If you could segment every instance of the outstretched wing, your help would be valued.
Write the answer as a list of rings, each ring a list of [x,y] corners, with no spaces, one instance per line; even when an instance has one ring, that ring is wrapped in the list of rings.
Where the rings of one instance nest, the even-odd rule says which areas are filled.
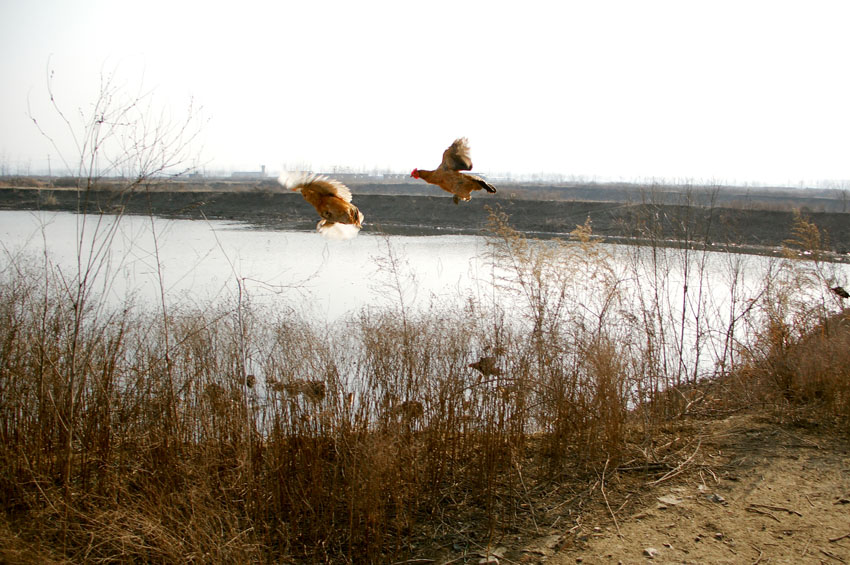
[[[351,202],[352,196],[350,189],[347,186],[340,182],[322,175],[295,173],[282,173],[278,179],[279,183],[289,190],[296,191],[300,190],[306,199],[311,202],[323,196],[335,196],[347,202]]]
[[[462,177],[473,183],[473,190],[480,189],[486,190],[488,192],[492,193],[496,193],[497,191],[495,187],[484,179],[476,175],[468,173],[461,173]]]
[[[458,138],[444,151],[440,168],[459,171],[472,169],[472,163],[467,138]]]

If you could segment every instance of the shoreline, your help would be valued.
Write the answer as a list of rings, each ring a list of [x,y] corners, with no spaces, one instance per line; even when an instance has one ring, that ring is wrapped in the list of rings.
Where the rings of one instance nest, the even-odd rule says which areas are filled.
[[[792,236],[795,211],[744,209],[691,205],[573,200],[523,200],[501,193],[492,196],[475,194],[472,200],[454,206],[449,195],[393,195],[355,193],[355,201],[366,216],[363,230],[395,235],[481,235],[486,232],[491,212],[505,213],[511,227],[526,236],[541,239],[569,239],[572,230],[590,220],[593,238],[607,243],[667,247],[686,247],[769,256],[781,256],[783,244]],[[124,193],[108,190],[92,190],[81,199],[74,189],[29,188],[0,188],[0,210],[22,210],[79,211],[149,215],[178,219],[211,219],[241,222],[259,229],[313,231],[317,220],[316,212],[299,194],[274,191],[219,192],[215,191],[139,191]],[[810,211],[803,214],[826,234],[827,261],[850,264],[850,214]]]

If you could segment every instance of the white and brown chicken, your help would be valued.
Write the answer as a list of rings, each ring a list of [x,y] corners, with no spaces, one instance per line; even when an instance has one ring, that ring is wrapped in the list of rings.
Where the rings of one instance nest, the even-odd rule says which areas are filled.
[[[356,206],[351,203],[352,195],[350,190],[345,184],[322,175],[291,173],[282,173],[278,179],[279,184],[292,191],[300,191],[305,200],[313,205],[321,218],[317,225],[317,232],[330,239],[350,239],[357,235],[362,226],[365,217]]]

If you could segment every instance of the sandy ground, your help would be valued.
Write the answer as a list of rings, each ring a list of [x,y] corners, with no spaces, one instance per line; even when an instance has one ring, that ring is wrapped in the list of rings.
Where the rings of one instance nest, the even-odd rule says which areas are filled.
[[[612,503],[610,512],[588,516],[567,534],[550,538],[549,547],[527,547],[519,561],[556,564],[591,563],[688,563],[686,564],[850,563],[850,441],[815,429],[774,424],[769,417],[739,413],[721,420],[702,422],[693,455],[676,475],[648,482],[619,512]]]

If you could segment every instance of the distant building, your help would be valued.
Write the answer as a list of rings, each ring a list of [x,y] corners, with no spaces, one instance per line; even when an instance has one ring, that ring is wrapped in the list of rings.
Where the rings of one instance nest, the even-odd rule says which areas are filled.
[[[240,171],[231,173],[231,178],[240,179],[261,179],[266,177],[266,169],[265,165],[261,165],[261,171]]]
[[[382,178],[386,181],[405,181],[411,178],[410,173],[384,173]]]
[[[358,184],[371,183],[392,183],[405,182],[412,179],[409,173],[354,172],[332,172],[322,173],[344,183],[354,183]]]

